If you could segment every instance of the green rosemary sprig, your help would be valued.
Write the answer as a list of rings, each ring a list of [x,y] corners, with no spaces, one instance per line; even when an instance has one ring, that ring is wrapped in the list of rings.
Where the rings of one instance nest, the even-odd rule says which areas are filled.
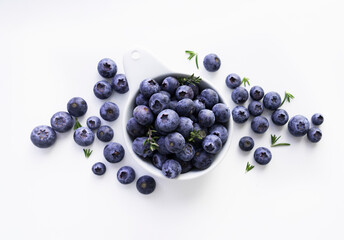
[[[253,169],[255,166],[250,164],[251,163],[247,162],[246,169],[246,173]]]
[[[198,60],[198,53],[192,52],[194,51],[186,50],[185,53],[188,54],[189,54],[188,60],[191,60],[194,56],[195,58],[195,60],[197,69],[199,69]]]
[[[250,87],[250,85],[249,78],[244,77],[241,82],[241,84],[244,84],[245,88],[247,83]]]
[[[154,130],[153,126],[150,126],[148,130],[147,135],[148,138],[144,141],[143,145],[145,145],[147,142],[149,145],[150,149],[152,152],[159,149],[159,145],[156,142],[157,138],[158,139],[160,138],[157,136],[152,136],[158,131]]]
[[[84,154],[86,158],[89,158],[93,151],[94,150],[88,149],[83,149]]]
[[[271,133],[271,147],[282,146],[290,146],[290,144],[288,143],[280,143],[276,144],[276,143],[281,137],[282,136],[277,137],[276,135],[272,135]]]
[[[291,94],[285,91],[285,95],[283,100],[280,106],[281,107],[284,103],[285,101],[290,102],[292,98],[293,100],[294,98],[295,97]]]
[[[202,81],[201,77],[197,76],[197,78],[193,73],[191,76],[185,77],[179,77],[178,79],[179,83],[183,85],[192,84],[197,84],[201,82]]]
[[[195,140],[196,138],[200,140],[204,139],[203,138],[200,132],[202,130],[194,130],[190,132],[190,136],[188,140],[190,142],[195,142]]]
[[[75,119],[75,123],[73,129],[75,130],[81,127],[82,127],[82,126],[78,120],[76,116]]]

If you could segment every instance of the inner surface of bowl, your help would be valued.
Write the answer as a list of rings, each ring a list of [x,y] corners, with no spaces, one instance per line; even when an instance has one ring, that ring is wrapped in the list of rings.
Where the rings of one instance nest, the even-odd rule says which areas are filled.
[[[134,92],[134,93],[129,100],[127,105],[125,111],[123,119],[124,135],[125,141],[131,156],[133,157],[138,164],[150,173],[158,177],[166,178],[162,173],[160,169],[156,168],[151,162],[146,160],[135,154],[135,153],[132,149],[132,143],[134,139],[127,133],[126,129],[126,125],[128,121],[133,115],[133,110],[136,105],[135,99],[139,92],[139,83],[137,84],[138,90],[130,90]],[[203,175],[215,168],[221,161],[225,159],[225,156],[228,151],[230,144],[232,133],[233,124],[232,124],[231,118],[226,124],[222,124],[228,129],[228,138],[222,148],[220,152],[215,155],[214,160],[210,167],[204,170],[196,170],[194,169],[186,173],[180,175],[174,180],[180,180],[193,179]],[[206,88],[214,89],[218,94],[219,98],[219,102],[224,103],[228,106],[228,105],[217,89],[208,82],[202,78],[202,81],[198,84],[200,91]],[[165,74],[152,78],[160,84],[167,76],[171,76],[177,78],[184,77],[188,77],[191,75],[176,73],[171,74]],[[226,158],[227,161],[229,158]]]

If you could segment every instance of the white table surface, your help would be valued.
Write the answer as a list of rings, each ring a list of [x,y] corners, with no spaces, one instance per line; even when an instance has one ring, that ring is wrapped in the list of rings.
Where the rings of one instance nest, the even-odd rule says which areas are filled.
[[[206,1],[55,1],[5,1],[0,1],[0,95],[1,113],[0,239],[187,239],[343,239],[344,202],[343,187],[344,180],[343,99],[344,36],[343,31],[343,1]],[[88,116],[97,115],[102,102],[93,95],[92,86],[101,79],[96,70],[97,62],[105,56],[117,61],[119,72],[123,72],[122,56],[136,45],[152,52],[167,66],[176,71],[200,75],[223,89],[223,94],[230,99],[231,90],[225,87],[224,79],[231,72],[251,78],[251,85],[261,85],[266,91],[291,92],[296,98],[283,106],[291,115],[302,114],[309,118],[317,111],[325,116],[322,141],[314,145],[305,138],[293,138],[285,127],[272,126],[263,136],[253,134],[249,123],[242,125],[234,124],[231,146],[226,159],[213,171],[198,179],[180,182],[157,178],[157,188],[153,194],[146,196],[138,193],[134,184],[125,186],[118,183],[115,176],[117,170],[124,165],[134,166],[138,176],[148,174],[127,155],[122,162],[115,164],[106,163],[108,170],[104,176],[98,177],[91,173],[92,163],[103,160],[102,151],[105,144],[97,141],[91,146],[94,152],[89,159],[85,159],[81,148],[74,143],[71,131],[65,134],[58,134],[58,140],[52,148],[45,150],[34,147],[28,138],[35,125],[49,124],[50,118],[57,111],[66,110],[66,102],[75,95],[87,99],[89,109],[85,117],[81,118],[82,125]],[[269,146],[271,133],[282,135],[281,141],[290,142],[291,147],[272,148],[273,159],[268,166],[258,166],[253,162],[253,152],[245,153],[238,149],[238,140],[245,135],[253,136],[257,146]],[[201,63],[204,56],[212,52],[217,53],[223,62],[217,73],[207,73],[202,65],[198,71],[193,61],[189,62],[184,52],[188,49],[198,52]],[[123,142],[121,120],[110,124],[115,130],[114,141]],[[114,94],[111,98],[123,112],[128,95]],[[257,167],[245,175],[245,166],[248,161]],[[130,85],[132,90],[138,87]],[[231,110],[235,105],[231,102]]]

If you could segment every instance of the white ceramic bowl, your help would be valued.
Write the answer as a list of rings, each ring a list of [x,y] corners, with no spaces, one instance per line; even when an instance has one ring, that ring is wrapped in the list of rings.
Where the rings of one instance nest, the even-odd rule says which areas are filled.
[[[132,146],[133,138],[126,132],[126,125],[128,121],[132,116],[132,112],[135,106],[135,98],[139,92],[139,85],[141,81],[147,78],[153,78],[160,84],[164,78],[168,76],[180,77],[189,76],[185,74],[173,73],[170,71],[146,52],[142,50],[134,50],[124,56],[124,66],[126,75],[131,88],[128,102],[123,113],[123,124],[122,122],[125,142],[130,155],[136,162],[150,174],[159,177],[166,178],[159,169],[153,166],[151,162],[143,159],[134,153]],[[193,170],[184,174],[180,174],[175,180],[184,180],[197,178],[209,172],[219,165],[220,162],[226,159],[226,154],[230,146],[233,127],[232,119],[226,125],[228,132],[228,139],[219,153],[215,155],[214,161],[210,167],[204,170]],[[209,88],[213,89],[218,93],[220,101],[228,105],[225,100],[221,95],[221,92],[203,78],[199,85],[200,89]],[[146,65],[148,64],[152,65],[149,67]]]

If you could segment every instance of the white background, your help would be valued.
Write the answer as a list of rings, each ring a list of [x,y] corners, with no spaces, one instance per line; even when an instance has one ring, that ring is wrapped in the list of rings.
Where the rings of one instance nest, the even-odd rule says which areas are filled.
[[[0,0],[0,96],[1,112],[0,239],[238,239],[343,239],[344,201],[343,189],[344,173],[343,109],[344,19],[342,1],[176,1],[10,1]],[[325,116],[322,141],[314,145],[305,138],[294,138],[287,132],[287,128],[273,126],[262,136],[253,133],[249,123],[242,125],[234,124],[232,144],[225,160],[213,171],[198,179],[180,182],[157,178],[157,188],[153,194],[146,196],[138,193],[134,184],[125,186],[118,183],[115,176],[117,170],[124,165],[133,165],[138,175],[148,174],[127,155],[119,164],[107,164],[108,170],[103,177],[92,175],[91,166],[97,161],[104,161],[102,150],[105,144],[97,141],[91,146],[94,152],[89,159],[85,159],[81,148],[74,143],[71,132],[58,135],[58,140],[52,148],[43,150],[33,146],[29,138],[30,132],[36,125],[49,124],[50,118],[55,112],[65,110],[67,101],[76,95],[86,99],[90,109],[81,120],[82,125],[88,116],[97,115],[102,102],[93,95],[92,86],[101,79],[96,70],[97,62],[105,56],[117,61],[119,72],[123,72],[122,56],[136,45],[149,50],[172,70],[200,75],[223,89],[223,96],[230,98],[231,90],[225,87],[224,79],[231,72],[251,78],[251,85],[261,85],[266,91],[291,92],[296,98],[283,106],[291,115],[302,114],[309,118],[317,111]],[[269,146],[270,133],[281,135],[281,141],[290,142],[291,147],[272,148],[273,159],[268,166],[258,166],[253,162],[253,152],[243,153],[237,146],[240,138],[245,135],[253,136],[257,146]],[[218,54],[222,61],[221,69],[215,73],[207,73],[202,65],[198,71],[193,61],[189,62],[184,52],[188,49],[199,52],[201,62],[206,54],[213,52]],[[115,130],[114,141],[123,142],[121,120],[110,124]],[[114,94],[111,98],[123,112],[128,95]],[[257,167],[245,175],[245,166],[248,161]],[[138,86],[130,85],[131,91]]]

